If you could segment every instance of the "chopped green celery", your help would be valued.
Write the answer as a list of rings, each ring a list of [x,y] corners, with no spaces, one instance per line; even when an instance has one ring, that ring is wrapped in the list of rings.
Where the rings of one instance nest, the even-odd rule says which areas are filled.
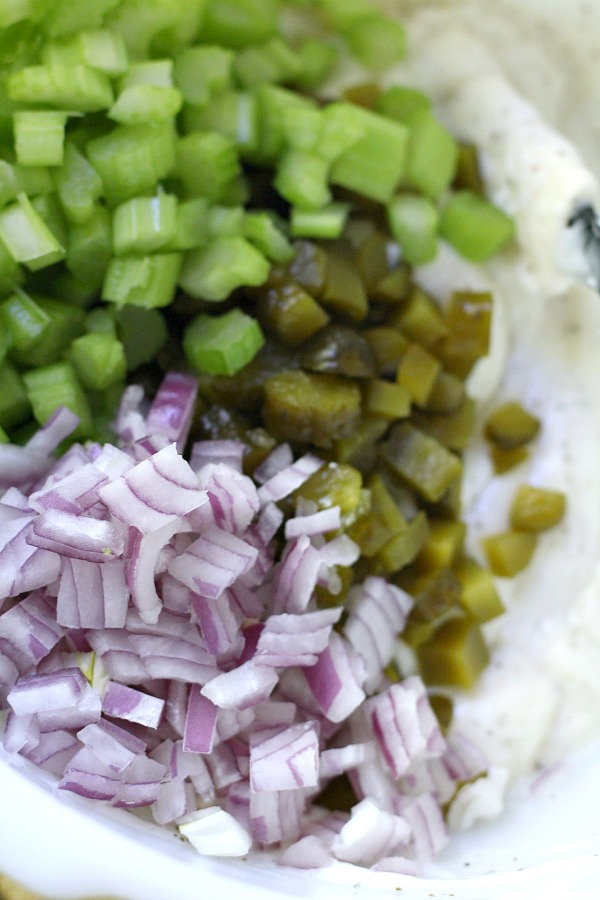
[[[403,59],[406,53],[406,33],[404,27],[397,21],[385,17],[381,14],[371,10],[369,13],[355,20],[343,33],[344,37],[353,56],[366,68],[375,72],[382,72]]]
[[[22,189],[15,167],[5,160],[0,159],[0,207],[15,199],[17,195]]]
[[[104,17],[119,4],[119,0],[86,0],[85,4],[79,0],[57,0],[52,6],[44,20],[44,30],[52,37],[68,37],[84,29],[99,27],[103,22]]]
[[[4,301],[0,307],[2,318],[2,329],[10,334],[12,347],[18,352],[28,349],[40,339],[49,323],[49,316],[31,296],[23,291],[19,290]]]
[[[176,219],[177,199],[175,195],[160,192],[152,197],[138,197],[130,199],[114,210],[112,220],[112,241],[114,253],[118,256],[133,254],[146,254],[158,249],[173,239],[176,232]]]
[[[22,263],[33,272],[49,266],[65,257],[65,250],[58,242],[44,221],[36,212],[26,195],[21,192],[16,201],[0,211],[0,237],[15,262]]]
[[[123,345],[115,336],[96,332],[83,335],[75,339],[71,344],[68,352],[68,356],[74,368],[76,373],[84,387],[91,390],[102,391],[125,378],[127,367],[125,352]]]
[[[0,426],[4,429],[11,429],[25,421],[30,414],[30,405],[22,378],[17,371],[10,363],[4,362],[0,367]]]
[[[309,210],[292,208],[290,218],[290,236],[297,238],[334,239],[342,236],[349,214],[349,204],[335,202],[318,210]]]
[[[35,19],[39,17],[39,5],[38,0],[6,0],[0,6],[0,28],[7,29],[11,26],[29,19]]]
[[[331,194],[327,182],[329,163],[316,153],[307,150],[291,149],[283,153],[279,160],[273,182],[274,186],[280,195],[296,208],[312,210],[324,208],[331,200]]]
[[[409,137],[405,176],[406,183],[431,198],[438,198],[452,181],[455,175],[458,159],[458,144],[430,110],[419,110],[411,116],[409,124]]]
[[[70,438],[83,439],[92,437],[94,433],[93,421],[87,398],[71,364],[67,360],[27,371],[22,376],[35,419],[42,426],[59,406],[66,406],[79,417],[79,423]]]
[[[185,48],[175,57],[174,66],[174,77],[176,86],[180,89],[186,102],[194,106],[204,106],[212,94],[220,94],[232,87],[232,71],[234,56],[232,51],[220,46],[194,46]]]
[[[98,306],[88,312],[85,318],[85,329],[87,333],[98,333],[116,337],[117,335],[117,328],[113,309],[102,306]]]
[[[26,167],[14,166],[14,171],[18,186],[18,192],[24,193],[29,197],[33,197],[42,194],[52,193],[54,190],[54,185],[50,169],[46,167]]]
[[[202,42],[223,45],[227,47],[239,48],[251,44],[259,43],[274,35],[278,28],[278,5],[276,0],[207,0],[202,21]]]
[[[177,89],[169,87],[157,87],[150,85],[138,84],[125,89],[110,108],[107,114],[110,118],[121,123],[133,125],[144,123],[155,123],[175,117],[181,108],[183,101],[182,93]]]
[[[90,218],[94,211],[95,202],[101,197],[103,190],[102,182],[98,173],[88,160],[77,148],[73,142],[67,140],[64,150],[64,163],[55,173],[54,177],[58,196],[66,217],[73,223],[81,223]]]
[[[20,111],[16,110],[13,115],[16,160],[18,164],[24,166],[59,166],[63,164],[65,126],[69,113],[47,110]]]
[[[42,61],[47,65],[64,65],[83,64],[102,72],[111,77],[122,75],[128,70],[128,58],[127,49],[121,35],[107,29],[97,28],[82,31],[65,41],[49,41],[42,47]]]
[[[225,189],[237,178],[241,171],[236,146],[233,140],[217,133],[205,132],[195,132],[180,139],[177,144],[176,153],[176,175],[182,182],[188,196],[205,196],[216,202],[222,199]]]
[[[180,286],[193,298],[211,301],[220,301],[226,299],[234,289],[245,285],[258,286],[267,279],[269,272],[269,263],[263,254],[242,237],[224,237],[214,239],[204,248],[189,251],[185,257],[179,281]]]
[[[171,56],[182,48],[195,40],[199,32],[205,0],[165,0],[161,2],[139,4],[139,0],[122,0],[118,7],[108,18],[106,23],[109,28],[122,34],[132,59],[157,58],[161,56]]]
[[[32,334],[30,340],[25,340],[22,330],[19,336],[13,330],[13,347],[10,354],[11,360],[20,366],[26,368],[46,365],[59,360],[71,341],[84,331],[84,314],[82,310],[64,301],[47,298],[28,299],[35,304],[46,320],[44,325],[37,335]],[[5,309],[15,314],[25,314],[23,296],[16,295]],[[21,302],[17,304],[17,297]]]
[[[398,85],[394,85],[381,91],[377,98],[375,106],[376,111],[385,116],[407,124],[415,113],[431,110],[431,100],[426,94],[414,88]]]
[[[10,443],[10,439],[8,435],[4,429],[0,426],[0,444],[6,444]]]
[[[75,112],[91,112],[103,110],[111,105],[113,98],[112,88],[107,76],[87,66],[80,65],[62,66],[39,66],[27,66],[16,70],[9,75],[7,84],[9,97],[12,101],[20,103],[46,104],[63,109],[68,109]]]
[[[0,299],[4,298],[15,291],[24,282],[24,272],[20,265],[13,259],[5,245],[0,240]]]
[[[215,205],[209,208],[208,215],[208,240],[219,237],[233,237],[242,235],[244,220],[244,210],[242,206],[234,206],[232,207]]]
[[[69,271],[65,268],[55,272],[52,279],[52,289],[53,295],[59,297],[63,300],[76,307],[84,309],[90,306],[97,298],[97,288],[90,287],[90,283],[79,280]]]
[[[508,215],[485,199],[465,189],[452,194],[442,208],[439,231],[441,236],[447,240],[464,258],[476,262],[481,262],[487,260],[502,248],[515,234],[514,222]]]
[[[233,70],[237,80],[241,86],[249,88],[262,83],[284,83],[292,81],[300,71],[300,62],[294,50],[278,35],[261,44],[250,46],[239,51],[236,55],[234,62]]]
[[[174,86],[174,62],[170,59],[156,59],[133,63],[119,81],[119,91],[124,91],[131,87],[143,85],[161,88],[170,88]]]
[[[332,162],[359,142],[367,133],[367,124],[354,114],[355,107],[345,102],[333,102],[320,111],[322,116],[322,126],[321,135],[315,149],[324,158]]]
[[[363,18],[373,13],[373,7],[369,0],[322,0],[321,5],[327,23],[332,30],[343,32],[357,23]]]
[[[254,212],[250,211],[245,214],[243,225],[243,236],[258,248],[268,259],[281,264],[289,262],[294,258],[295,252],[283,229],[283,223],[273,214],[268,211]]]
[[[395,122],[369,110],[348,103],[338,104],[347,110],[345,115],[364,129],[363,136],[340,154],[334,161],[330,178],[332,183],[359,193],[370,199],[385,203],[390,200],[404,173],[408,140],[408,129],[402,124]]]
[[[299,110],[303,108],[315,108],[314,102],[296,92],[276,85],[262,84],[255,90],[258,118],[258,133],[256,146],[249,155],[251,161],[261,164],[275,164],[286,144],[286,137],[284,123],[286,117],[292,115],[294,110]]]
[[[166,246],[170,250],[187,250],[201,246],[207,242],[209,235],[209,201],[204,196],[177,203],[175,214],[175,233]]]
[[[312,38],[307,38],[296,49],[300,69],[294,78],[294,84],[306,90],[315,89],[325,80],[332,70],[339,56],[339,51],[332,43]]]
[[[153,361],[157,354],[167,341],[168,333],[163,314],[157,309],[149,309],[139,306],[127,305],[114,310],[114,319],[116,323],[117,335],[125,350],[128,371],[132,371],[143,365]]]
[[[86,149],[87,156],[101,177],[107,201],[111,205],[117,205],[139,194],[153,192],[158,182],[170,174],[175,166],[175,134],[171,123],[162,123],[155,125],[147,124],[118,126],[111,132],[88,142]]]
[[[256,96],[253,92],[239,91],[226,91],[212,97],[204,107],[184,106],[182,113],[184,132],[207,131],[214,131],[234,141],[242,155],[251,155],[257,151],[259,140],[259,110]]]
[[[286,143],[293,149],[307,151],[315,149],[319,143],[323,130],[323,117],[322,110],[310,107],[302,107],[283,111],[283,126]],[[322,153],[321,158],[327,158]]]
[[[196,372],[214,375],[234,375],[252,360],[265,341],[261,328],[256,320],[242,312],[238,307],[220,316],[199,315],[186,327],[183,338],[183,346],[187,361]]]
[[[402,249],[403,258],[412,265],[420,265],[430,261],[434,258],[437,252],[437,231],[439,223],[439,212],[436,206],[425,196],[414,194],[402,193],[393,197],[387,208],[390,230]]]
[[[147,308],[163,307],[169,305],[174,298],[182,262],[182,254],[175,252],[150,254],[143,256],[133,256],[113,257],[109,262],[102,289],[102,299],[121,305],[130,304]]]
[[[94,207],[93,214],[82,223],[72,224],[70,228],[66,260],[66,266],[76,279],[89,286],[97,292],[101,287],[110,258],[112,249],[110,223],[110,214],[104,206],[98,204]]]
[[[66,247],[68,236],[67,230],[68,226],[56,194],[43,194],[32,198],[31,204],[36,213],[41,217],[61,246]]]

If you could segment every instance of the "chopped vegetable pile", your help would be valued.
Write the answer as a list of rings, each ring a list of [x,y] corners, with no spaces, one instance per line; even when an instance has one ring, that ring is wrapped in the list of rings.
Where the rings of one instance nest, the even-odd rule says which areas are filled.
[[[405,31],[364,0],[277,3],[265,0],[22,2],[0,10],[0,492],[0,697],[7,712],[4,746],[56,774],[60,788],[118,807],[150,807],[157,823],[174,825],[203,853],[243,855],[252,847],[282,847],[282,862],[307,868],[338,859],[394,871],[415,872],[446,843],[445,811],[462,785],[486,771],[477,750],[453,731],[447,686],[469,689],[488,660],[481,625],[504,611],[490,573],[466,553],[460,511],[461,454],[471,437],[475,411],[464,382],[489,345],[492,296],[450,288],[444,308],[420,288],[414,268],[433,259],[442,241],[473,262],[485,261],[512,239],[513,222],[485,198],[473,148],[459,145],[439,122],[426,95],[408,87],[378,88],[377,77],[405,53]],[[524,486],[515,500],[508,532],[491,537],[486,549],[495,574],[512,575],[535,549],[535,534],[560,520],[565,498]],[[486,425],[498,468],[516,462],[540,423],[500,412]],[[326,83],[349,53],[358,61],[360,77],[339,99],[324,101]]]

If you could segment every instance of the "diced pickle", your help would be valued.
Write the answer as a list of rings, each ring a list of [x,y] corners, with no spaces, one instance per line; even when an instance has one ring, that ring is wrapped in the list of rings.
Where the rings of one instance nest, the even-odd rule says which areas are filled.
[[[396,379],[399,384],[405,387],[415,404],[422,406],[426,404],[441,369],[440,362],[418,343],[411,343],[403,355],[397,370]]]
[[[425,499],[432,502],[439,501],[462,471],[462,464],[458,456],[448,450],[436,440],[407,422],[399,422],[393,426],[389,437],[381,446],[381,454],[386,463],[405,481]]]
[[[321,468],[307,479],[295,493],[295,497],[314,502],[320,510],[339,505],[342,521],[354,519],[364,502],[363,493],[363,481],[361,473],[352,466],[335,462],[331,462]]]
[[[348,435],[336,440],[333,449],[335,457],[338,461],[354,465],[362,472],[368,472],[373,468],[378,454],[378,443],[389,427],[389,419],[381,416],[363,415]]]
[[[303,368],[317,372],[328,372],[354,378],[373,378],[376,373],[376,360],[370,345],[364,336],[358,331],[348,326],[333,324],[321,330],[303,347],[300,359]]]
[[[495,575],[503,577],[511,577],[522,571],[529,563],[535,550],[537,537],[534,532],[519,531],[511,528],[484,538],[483,546],[490,568]]]
[[[265,328],[287,346],[295,348],[311,337],[328,323],[329,316],[311,295],[297,284],[292,283],[276,284],[269,287],[260,293],[257,310],[260,322]]]
[[[308,373],[300,370],[282,372],[266,380],[264,387],[264,400],[262,412],[266,425],[279,439],[311,444],[323,448],[330,447],[333,442],[352,434],[360,418],[361,396],[358,385],[334,375]]]
[[[518,465],[529,457],[529,451],[527,447],[523,446],[507,449],[492,445],[490,448],[490,455],[493,465],[495,474],[503,474]]]
[[[372,288],[371,295],[376,300],[386,304],[398,304],[406,299],[410,290],[411,276],[411,269],[407,263],[403,263],[386,275]]]
[[[390,236],[378,230],[361,243],[357,255],[357,262],[358,270],[367,291],[370,294],[379,282],[389,274],[392,268],[390,261],[390,247],[391,241]]]
[[[452,685],[467,690],[473,687],[479,675],[489,661],[489,653],[479,626],[466,615],[453,617],[439,627],[431,640],[419,647],[417,653],[422,676],[427,684],[436,685]]]
[[[373,350],[379,374],[384,375],[394,375],[400,362],[402,356],[409,344],[409,340],[399,331],[395,328],[387,326],[369,328],[364,331],[364,335]]]
[[[466,524],[460,520],[430,518],[428,538],[420,552],[417,561],[419,569],[428,572],[434,571],[452,565],[463,548],[466,532]]]
[[[346,319],[355,322],[359,322],[365,319],[368,311],[368,298],[362,281],[355,263],[352,248],[348,243],[338,242],[335,247],[331,247],[327,254],[326,272],[325,283],[320,298],[321,302],[329,309]]]
[[[428,694],[431,707],[442,729],[445,731],[450,727],[453,717],[453,702],[451,697],[446,694],[433,692],[429,692]]]
[[[480,171],[478,150],[475,145],[467,143],[459,143],[457,164],[454,182],[455,189],[466,189],[482,196],[485,196],[485,185]]]
[[[276,443],[275,439],[264,429],[259,427],[246,430],[244,437],[244,442],[246,446],[246,452],[243,459],[243,469],[245,474],[251,475],[256,467],[261,464],[275,447]]]
[[[327,266],[327,256],[324,250],[312,241],[298,241],[294,243],[295,255],[288,268],[291,278],[300,285],[309,293],[318,298],[322,291],[325,283]]]
[[[364,408],[367,413],[380,416],[393,420],[409,416],[411,407],[411,396],[407,388],[403,385],[379,379],[374,379],[367,382],[364,391]]]
[[[371,510],[357,520],[347,531],[348,536],[357,543],[363,556],[372,559],[390,540],[393,534],[375,510]]]
[[[371,496],[372,508],[387,528],[390,534],[399,533],[405,530],[407,526],[407,521],[400,508],[399,504],[389,491],[387,485],[379,473],[374,473],[368,477],[366,484]]]
[[[414,560],[423,546],[427,538],[429,528],[426,514],[421,511],[409,522],[405,530],[393,536],[376,554],[377,561],[381,564],[383,571],[389,574],[398,572]]]
[[[406,336],[428,348],[434,345],[448,333],[449,328],[436,301],[418,286],[414,285],[406,301],[402,306],[398,313],[394,315],[390,323],[401,330]]]
[[[460,592],[460,584],[454,572],[448,566],[438,570],[424,574],[406,573],[400,575],[398,583],[414,597],[414,604],[410,612],[402,637],[409,645],[416,647],[429,640],[442,623],[455,616],[459,610]]]
[[[472,398],[467,397],[458,409],[446,415],[442,414],[430,415],[426,413],[414,413],[413,422],[426,433],[438,441],[450,450],[458,452],[465,450],[472,440],[475,421],[475,403]]]
[[[352,567],[337,566],[335,569],[335,578],[334,580],[338,582],[339,590],[330,590],[327,586],[318,584],[315,589],[315,596],[318,608],[329,608],[343,605],[346,601],[349,589],[354,580],[354,572]]]
[[[454,412],[460,407],[464,400],[466,395],[465,388],[463,381],[454,375],[443,370],[440,370],[424,405],[424,409],[429,413],[446,414]]]
[[[495,445],[503,449],[508,450],[523,446],[528,443],[536,437],[540,428],[540,420],[534,415],[528,411],[517,401],[507,401],[496,408],[490,415],[486,421],[484,429],[485,437]]]
[[[477,622],[484,623],[504,613],[504,606],[500,598],[490,571],[482,566],[473,559],[465,555],[453,568],[461,586],[460,604],[472,617]]]
[[[538,532],[554,527],[563,517],[566,506],[566,499],[564,493],[557,491],[524,484],[518,487],[513,499],[510,511],[510,524],[512,528],[530,532]]]
[[[492,308],[492,298],[490,292],[455,291],[452,295],[446,313],[446,321],[449,332],[436,344],[435,351],[446,369],[463,379],[468,375],[477,360],[487,355],[489,348]]]

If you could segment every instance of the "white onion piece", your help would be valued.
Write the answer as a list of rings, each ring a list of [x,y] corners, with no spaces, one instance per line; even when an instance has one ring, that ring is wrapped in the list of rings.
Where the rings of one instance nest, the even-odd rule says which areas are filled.
[[[381,857],[391,855],[409,840],[411,833],[411,828],[406,818],[393,814],[381,809],[371,800],[365,798],[352,808],[350,820],[344,825],[332,844],[332,853],[338,859],[364,865],[372,865]]]
[[[230,856],[234,857],[246,855],[251,848],[252,840],[249,834],[237,821],[232,815],[217,806],[213,806],[198,811],[178,823],[178,830],[195,848],[200,854],[215,856]]]
[[[333,858],[330,852],[326,849],[321,841],[315,835],[306,835],[296,842],[287,847],[278,859],[278,864],[300,869],[309,869],[322,868],[330,864]]]

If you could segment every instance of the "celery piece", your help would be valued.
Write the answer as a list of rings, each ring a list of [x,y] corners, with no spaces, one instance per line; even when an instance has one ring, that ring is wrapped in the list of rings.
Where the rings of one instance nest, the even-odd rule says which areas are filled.
[[[85,4],[79,0],[57,0],[50,8],[44,24],[45,29],[51,37],[65,37],[75,34],[83,29],[97,27],[101,25],[105,16],[118,5],[119,0],[86,0]]]
[[[430,110],[420,110],[411,116],[405,176],[406,183],[431,198],[438,198],[452,181],[455,175],[458,159],[458,144]]]
[[[344,151],[334,161],[330,178],[332,183],[349,189],[374,200],[385,203],[390,200],[404,173],[408,139],[408,128],[371,111],[348,103],[340,104],[346,111],[345,116],[364,129],[363,136]]]
[[[18,186],[17,194],[15,194],[13,200],[19,192],[25,193],[30,198],[35,196],[54,192],[55,189],[50,169],[44,166],[40,167],[36,166],[28,166],[22,167],[15,164],[14,171]]]
[[[98,291],[101,287],[111,254],[110,215],[104,206],[97,204],[94,208],[92,213],[84,222],[72,224],[69,231],[69,238],[67,246],[66,266],[75,278],[87,285],[94,291]]]
[[[68,352],[68,356],[79,379],[85,388],[98,391],[102,391],[125,378],[127,368],[125,352],[123,345],[117,338],[111,335],[96,332],[83,335],[74,340],[71,344]]]
[[[66,247],[68,235],[68,224],[66,220],[56,194],[43,194],[32,198],[31,205],[35,211],[45,223],[61,246]]]
[[[116,208],[113,213],[112,224],[112,241],[114,253],[118,256],[133,254],[146,254],[158,249],[173,239],[176,232],[176,220],[177,198],[172,194],[159,193],[152,197],[140,197],[132,198]]]
[[[183,102],[182,94],[178,89],[170,87],[156,87],[151,85],[138,84],[129,87],[122,91],[115,102],[108,111],[107,115],[112,119],[120,123],[133,125],[147,123],[154,123],[173,118],[179,111]]]
[[[285,141],[293,149],[305,151],[315,150],[321,138],[323,130],[323,115],[322,110],[310,107],[300,107],[283,111],[283,125]],[[321,158],[326,159],[325,155],[320,152]]]
[[[49,66],[83,64],[104,73],[110,77],[119,76],[126,72],[128,67],[128,58],[127,49],[121,35],[107,29],[97,28],[82,31],[67,40],[46,42],[42,48],[42,62]]]
[[[10,439],[8,435],[4,429],[0,426],[0,444],[6,444],[10,443]]]
[[[132,64],[119,82],[119,91],[124,91],[131,87],[143,85],[161,88],[170,88],[174,86],[174,62],[170,59],[153,59],[137,62]]]
[[[36,18],[38,13],[37,8],[38,4],[37,0],[12,0],[8,2],[5,1],[0,7],[0,28],[8,30],[11,26],[22,22],[31,18]]]
[[[94,203],[102,196],[103,187],[99,174],[83,154],[79,151],[74,143],[67,141],[65,145],[63,166],[59,167],[54,175],[57,193],[65,215],[72,223],[81,223],[90,218],[94,210]]]
[[[439,231],[441,235],[466,259],[476,262],[482,262],[488,259],[501,249],[515,234],[514,222],[508,215],[488,201],[469,191],[463,190],[452,194],[442,208]]]
[[[343,32],[344,37],[353,56],[366,68],[377,73],[382,72],[403,59],[406,53],[406,33],[404,27],[397,21],[385,17],[377,12],[372,11],[356,20]]]
[[[8,77],[7,88],[10,99],[19,103],[45,104],[63,109],[81,112],[93,112],[109,108],[113,99],[112,88],[106,75],[85,65],[57,66],[41,66],[30,66],[15,70]]]
[[[314,102],[308,98],[286,88],[270,84],[261,84],[255,91],[258,119],[258,130],[256,146],[249,155],[252,161],[261,164],[275,164],[282,151],[286,145],[285,118],[304,108],[315,108]]]
[[[142,3],[137,0],[121,0],[119,6],[107,19],[106,24],[112,30],[122,34],[132,59],[146,59],[150,57],[171,56],[184,46],[193,42],[198,34],[205,0],[162,0],[162,2]]]
[[[277,17],[278,7],[276,0],[207,0],[202,21],[202,40],[207,44],[213,43],[235,48],[257,43],[267,39],[276,33],[278,25]]]
[[[63,162],[65,125],[69,114],[64,112],[45,110],[22,111],[16,110],[13,115],[16,160],[18,164],[24,166],[60,166]]]
[[[179,281],[180,286],[193,298],[211,301],[220,301],[226,299],[234,289],[245,285],[258,286],[267,279],[269,272],[269,264],[265,256],[242,237],[224,237],[214,239],[204,248],[189,251],[185,257]]]
[[[316,153],[307,150],[291,149],[283,153],[278,162],[273,184],[280,195],[296,208],[312,210],[321,209],[331,201],[331,194],[327,182],[329,163]]]
[[[22,268],[13,258],[4,244],[0,240],[0,299],[4,298],[15,291],[24,282],[24,273]]]
[[[94,429],[90,408],[85,393],[70,362],[63,361],[27,371],[22,376],[35,419],[40,425],[44,424],[57,408],[64,405],[79,417],[79,424],[70,437],[76,439],[83,439],[93,437]]]
[[[343,233],[349,213],[349,205],[342,203],[332,203],[318,210],[292,209],[290,219],[290,235],[296,238],[335,239],[340,237]]]
[[[368,0],[322,0],[321,5],[325,19],[330,28],[334,30],[343,32],[357,23],[366,16],[373,13],[373,7]]]
[[[115,337],[117,336],[117,330],[114,313],[114,309],[103,306],[98,306],[91,310],[85,317],[85,331],[88,333],[98,333]]]
[[[176,153],[176,175],[182,182],[187,196],[205,196],[216,202],[221,199],[226,188],[241,172],[235,143],[231,139],[217,133],[205,132],[195,132],[180,139],[177,144]]]
[[[232,70],[234,55],[232,51],[220,46],[195,46],[184,48],[174,59],[174,75],[175,83],[182,93],[185,101],[194,106],[204,106],[214,92],[219,94],[231,88],[232,84]]]
[[[242,235],[244,219],[244,210],[242,206],[237,205],[232,207],[215,205],[209,208],[208,213],[208,236],[209,240],[219,237],[234,237]]]
[[[174,298],[181,267],[182,256],[179,252],[159,253],[142,256],[133,256],[113,257],[109,263],[102,288],[102,299],[121,305],[130,304],[147,308],[163,307],[169,305]]]
[[[402,193],[394,196],[388,205],[387,210],[390,230],[402,249],[403,258],[412,265],[420,265],[430,261],[437,255],[437,232],[439,221],[439,212],[437,208],[427,197],[415,194]]]
[[[34,298],[20,290],[4,301],[0,307],[2,330],[10,335],[10,343],[14,351],[18,353],[26,350],[36,343],[43,335],[49,324],[49,316]]]
[[[165,246],[170,250],[187,250],[202,246],[207,242],[209,234],[209,203],[207,198],[200,197],[177,203],[175,211],[175,230],[173,236]]]
[[[293,81],[295,76],[300,73],[300,62],[294,50],[280,37],[276,36],[261,44],[250,46],[241,50],[236,54],[233,67],[233,71],[239,84],[243,87],[249,88],[262,83],[284,83]]]
[[[260,212],[247,212],[244,217],[243,228],[243,236],[253,244],[269,259],[275,262],[282,263],[290,262],[294,258],[295,252],[283,229],[283,225],[276,216],[268,211]]]
[[[157,309],[149,309],[139,306],[127,305],[114,310],[114,320],[116,324],[117,335],[124,347],[128,371],[135,370],[140,366],[153,361],[157,354],[167,341],[168,333],[163,314]]]
[[[414,88],[398,85],[394,85],[383,90],[379,93],[375,105],[375,110],[386,117],[408,124],[413,115],[418,112],[431,110],[431,99],[424,93]]]
[[[39,311],[43,314],[45,321],[43,329],[35,336],[25,344],[13,334],[13,348],[11,352],[11,359],[20,366],[25,368],[43,366],[58,361],[73,339],[80,335],[84,329],[84,314],[82,310],[65,301],[48,298],[38,298],[34,301]],[[21,305],[20,312],[24,311]]]
[[[19,194],[16,201],[0,211],[0,238],[15,261],[23,264],[33,272],[46,267],[64,258],[65,252],[41,217],[36,212],[25,194]]]
[[[5,160],[0,158],[0,207],[4,206],[9,202],[15,199],[18,194],[22,189],[17,172],[14,166]]]
[[[88,158],[99,174],[103,182],[106,198],[110,205],[116,205],[137,195],[154,191],[157,183],[171,173],[175,165],[175,135],[171,124],[163,123],[157,125],[144,124],[140,125],[121,125],[106,135],[89,141],[86,148]]]
[[[22,378],[17,371],[10,363],[4,362],[0,367],[0,426],[5,429],[11,429],[25,421],[30,413],[30,405]]]
[[[196,372],[214,375],[234,375],[252,360],[265,341],[263,334],[257,321],[244,313],[238,307],[220,316],[199,315],[186,327],[183,338],[184,353],[189,364]]]
[[[242,154],[256,153],[259,141],[259,112],[256,94],[245,91],[226,91],[212,97],[204,107],[184,107],[182,112],[183,130],[186,133],[197,131],[216,132],[232,140]]]
[[[332,162],[359,142],[367,133],[366,123],[354,114],[352,106],[345,102],[334,102],[326,106],[321,110],[322,118],[322,126],[321,135],[315,149],[324,158]]]
[[[339,52],[336,46],[323,40],[312,38],[307,38],[296,48],[296,52],[299,65],[299,70],[294,78],[294,84],[306,90],[312,90],[316,88],[325,80],[332,70],[338,58]]]

